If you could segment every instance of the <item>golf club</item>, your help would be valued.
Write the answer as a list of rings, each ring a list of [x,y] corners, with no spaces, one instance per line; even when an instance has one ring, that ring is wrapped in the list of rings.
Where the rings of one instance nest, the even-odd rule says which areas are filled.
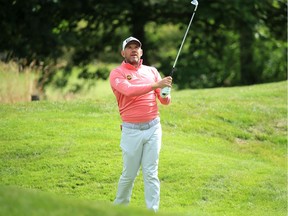
[[[181,51],[184,43],[186,39],[187,35],[191,25],[196,11],[198,6],[198,1],[196,0],[192,0],[191,3],[192,4],[195,6],[194,10],[192,15],[188,26],[184,36],[180,47],[175,60],[170,75],[172,77],[174,72],[175,72],[177,62]],[[163,98],[167,97],[170,93],[171,89],[170,87],[163,87],[165,88],[161,89],[161,97]]]

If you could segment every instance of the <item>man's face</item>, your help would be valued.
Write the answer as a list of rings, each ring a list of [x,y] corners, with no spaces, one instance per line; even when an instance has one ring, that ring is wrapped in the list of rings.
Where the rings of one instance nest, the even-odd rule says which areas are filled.
[[[141,48],[138,43],[131,42],[126,45],[125,49],[121,51],[122,56],[124,57],[126,62],[131,64],[133,65],[137,65],[139,62],[143,53],[142,49]]]

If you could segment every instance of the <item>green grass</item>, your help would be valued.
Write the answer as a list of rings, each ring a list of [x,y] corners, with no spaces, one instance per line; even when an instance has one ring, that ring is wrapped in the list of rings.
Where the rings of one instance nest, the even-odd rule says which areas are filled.
[[[161,118],[163,130],[163,143],[160,156],[159,175],[161,183],[161,197],[160,214],[201,215],[260,215],[286,215],[287,207],[287,81],[269,84],[241,87],[198,90],[172,91],[172,104],[168,106],[160,106]],[[111,206],[116,192],[118,179],[121,172],[120,132],[119,128],[120,120],[115,99],[107,82],[100,85],[106,90],[100,96],[95,93],[95,99],[75,100],[67,102],[47,101],[6,104],[0,104],[0,182],[2,186],[0,190],[0,215],[7,215],[10,209],[10,215],[20,215],[11,207],[29,215],[33,209],[45,209],[53,215],[71,215],[71,211],[78,215],[121,215],[121,212],[140,211],[145,208],[142,177],[141,172],[136,180],[129,210]],[[45,204],[41,200],[52,200]],[[143,215],[150,215],[144,209]],[[41,203],[37,203],[38,198]]]
[[[103,202],[97,202],[78,200],[65,197],[61,197],[53,195],[54,194],[45,193],[33,190],[21,189],[13,187],[0,187],[0,192],[1,196],[0,199],[1,215],[10,216],[8,215],[35,216],[51,216],[70,216],[77,215],[86,216],[92,215],[97,216],[101,216],[105,215],[110,216],[131,216],[140,215],[140,216],[155,215],[147,210],[134,208],[130,208],[127,211],[127,207],[117,206],[113,206],[110,204]]]

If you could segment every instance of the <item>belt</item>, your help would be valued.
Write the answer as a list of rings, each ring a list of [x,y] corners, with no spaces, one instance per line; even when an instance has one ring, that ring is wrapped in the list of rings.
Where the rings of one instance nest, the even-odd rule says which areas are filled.
[[[159,123],[160,123],[160,117],[158,117],[148,122],[142,123],[134,123],[124,122],[122,123],[122,127],[130,128],[130,129],[147,130],[152,127]]]

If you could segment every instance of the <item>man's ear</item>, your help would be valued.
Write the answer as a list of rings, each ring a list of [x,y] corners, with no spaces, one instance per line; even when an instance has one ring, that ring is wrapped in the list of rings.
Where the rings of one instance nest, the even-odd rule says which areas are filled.
[[[122,57],[125,58],[125,54],[123,49],[121,52]]]
[[[143,53],[143,50],[141,48],[141,53],[140,57],[142,57]]]

